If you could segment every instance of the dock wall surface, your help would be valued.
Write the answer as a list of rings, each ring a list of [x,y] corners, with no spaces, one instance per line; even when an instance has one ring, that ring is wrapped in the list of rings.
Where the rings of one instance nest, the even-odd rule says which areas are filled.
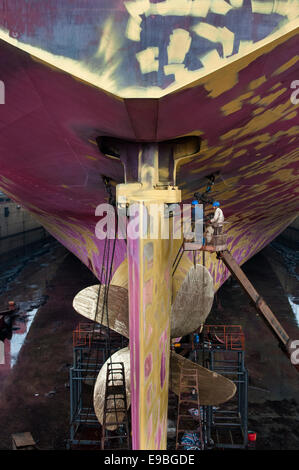
[[[34,218],[29,212],[19,205],[2,195],[1,194],[0,207],[0,258],[3,259],[16,254],[25,247],[49,237],[49,235],[45,229]]]

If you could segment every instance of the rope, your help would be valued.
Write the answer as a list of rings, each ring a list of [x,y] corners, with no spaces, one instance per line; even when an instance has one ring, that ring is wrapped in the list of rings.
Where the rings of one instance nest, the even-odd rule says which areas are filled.
[[[103,266],[105,258],[106,258],[105,280],[104,287],[103,303],[102,308],[100,326],[100,336],[102,332],[104,314],[106,309],[107,326],[108,340],[108,352],[110,359],[110,363],[112,363],[111,353],[112,354],[110,331],[109,326],[108,297],[109,287],[112,275],[112,268],[114,259],[116,239],[116,235],[114,237],[112,255],[109,270],[110,252],[110,239],[108,239],[108,249],[106,248],[107,238],[107,236],[105,240],[105,244],[103,256]],[[97,316],[100,294],[102,283],[101,284],[98,292],[97,305],[94,320],[93,328],[92,332],[90,345],[88,358],[87,369],[88,371],[91,352],[92,346],[94,339],[94,335],[96,323],[95,321]],[[93,395],[92,393],[86,416],[82,424],[86,424],[91,411],[93,407]],[[97,349],[96,358],[96,365],[100,364],[99,363],[99,349]],[[94,379],[98,371],[94,370],[92,379]],[[108,271],[109,273],[109,277],[107,277]],[[107,249],[107,256],[106,254],[106,250]],[[103,275],[103,269],[102,272]]]
[[[114,259],[116,241],[117,223],[116,224],[112,253],[112,257],[109,269],[110,247],[110,239],[108,239],[108,249],[107,246],[107,236],[105,239],[102,261],[100,280],[95,311],[94,315],[92,332],[89,346],[86,370],[88,371],[89,369],[92,347],[94,341],[95,329],[98,322],[96,322],[103,281],[103,275],[105,270],[104,295],[101,315],[100,328],[99,334],[101,338],[104,314],[106,308],[107,327],[108,335],[108,353],[110,357],[110,362],[112,362],[111,355],[112,351],[109,324],[108,299],[109,287],[112,275],[112,270]],[[110,183],[110,178],[103,176],[103,180],[106,189],[109,195],[109,203],[115,206],[115,198],[112,193],[112,189]],[[91,398],[85,419],[81,424],[86,424],[93,405],[92,395]],[[81,400],[80,396],[76,405],[76,409],[72,417],[70,428],[73,424],[77,414]],[[99,348],[96,349],[96,369],[99,362]],[[94,380],[98,370],[94,370],[92,378]],[[79,438],[78,445],[80,445],[81,438]],[[108,270],[109,272],[109,277],[107,278]],[[105,259],[106,261],[106,270],[105,267]]]
[[[86,370],[88,371],[89,367],[92,347],[93,342],[94,338],[96,323],[96,321],[98,309],[103,277],[105,256],[106,252],[107,238],[105,238],[105,241],[103,253],[101,270],[100,281],[98,292],[97,300],[94,317],[93,321],[93,325],[90,344],[89,345],[88,356]],[[76,418],[81,400],[81,395],[78,399],[76,406],[75,412],[73,412],[73,414],[70,425],[70,429],[74,422],[75,418]],[[85,424],[86,424],[88,417],[89,413],[88,413],[85,419]],[[96,365],[98,362],[98,350],[97,352]],[[101,329],[102,325],[101,323],[100,330],[100,336],[101,334]],[[80,444],[81,438],[79,438],[79,442],[78,445]],[[95,376],[95,371],[93,378],[92,376],[93,380]]]

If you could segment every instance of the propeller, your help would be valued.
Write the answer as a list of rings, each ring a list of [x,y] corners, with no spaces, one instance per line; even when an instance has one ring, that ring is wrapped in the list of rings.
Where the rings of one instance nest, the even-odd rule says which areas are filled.
[[[171,312],[171,338],[184,336],[193,332],[203,325],[212,307],[214,295],[213,279],[207,268],[199,264],[195,265],[186,257],[176,271],[173,277],[173,300]],[[202,405],[217,405],[227,401],[235,395],[236,387],[232,381],[189,360],[178,354],[171,352],[170,359],[170,388],[174,393],[179,394],[179,378],[181,367],[186,367],[196,369],[198,373],[200,383],[199,400]],[[123,262],[115,273],[111,281],[108,294],[108,308],[109,328],[129,339],[128,283],[126,262]],[[105,363],[100,371],[96,381],[94,392],[94,407],[98,419],[102,424],[106,381],[107,362],[123,362],[125,369],[127,396],[127,406],[130,407],[130,356],[129,347],[116,351]],[[104,291],[103,285],[98,299],[100,285],[93,285],[82,290],[76,295],[73,301],[73,307],[80,314],[107,327],[107,314],[102,315]],[[117,417],[119,423],[123,419],[124,413],[119,412]],[[110,421],[116,421],[116,415]],[[111,426],[107,428],[112,430],[116,428]],[[98,312],[95,311],[98,304]],[[123,405],[119,400],[119,406]]]
[[[178,279],[174,279],[175,286],[174,290],[175,298],[171,311],[171,337],[174,338],[187,335],[198,329],[200,325],[204,324],[207,317],[212,307],[214,296],[213,280],[211,275],[208,270],[204,266],[197,264],[192,266],[182,282]],[[128,320],[129,316],[128,305],[128,289],[111,283],[109,287],[108,298],[108,308],[109,328],[126,337],[129,338]],[[98,294],[100,285],[94,285],[84,289],[77,294],[73,301],[73,308],[80,314],[89,319],[97,322],[107,327],[107,314],[102,315],[102,310],[104,298],[104,285],[100,291],[99,301]],[[98,312],[95,311],[98,303]]]

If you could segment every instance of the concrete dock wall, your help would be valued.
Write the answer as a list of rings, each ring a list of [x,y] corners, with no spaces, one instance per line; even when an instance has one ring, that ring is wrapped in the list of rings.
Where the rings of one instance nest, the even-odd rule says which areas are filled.
[[[13,255],[15,251],[23,250],[22,248],[34,243],[42,240],[48,237],[49,235],[46,231],[34,218],[30,213],[19,205],[12,201],[2,194],[0,194],[0,257],[4,258],[7,256]]]

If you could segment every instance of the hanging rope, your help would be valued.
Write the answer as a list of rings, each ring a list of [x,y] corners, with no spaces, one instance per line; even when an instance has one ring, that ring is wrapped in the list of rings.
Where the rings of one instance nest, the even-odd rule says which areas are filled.
[[[89,349],[87,370],[88,370],[92,347],[94,340],[94,336],[98,309],[101,290],[102,285],[104,290],[103,295],[103,301],[102,308],[99,334],[102,335],[103,319],[106,312],[107,329],[108,339],[108,354],[110,358],[110,363],[112,363],[112,359],[111,357],[112,353],[110,332],[109,325],[108,299],[109,287],[112,275],[112,270],[115,252],[116,236],[114,236],[112,252],[111,261],[110,258],[110,245],[111,241],[109,237],[107,244],[107,238],[106,236],[103,256],[103,260],[102,267],[106,260],[106,266],[104,266],[104,270],[105,274],[105,282],[100,284],[99,288],[97,300],[97,306],[95,314],[93,327]],[[90,398],[88,409],[83,424],[86,424],[93,407],[93,392]],[[97,348],[96,353],[96,366],[99,365],[99,348]],[[97,370],[94,370],[92,379],[95,379],[97,374]],[[110,267],[108,266],[110,261]],[[108,245],[106,248],[106,244]]]
[[[106,190],[109,197],[108,198],[108,203],[113,206],[115,207],[116,205],[116,199],[112,192],[112,190],[111,179],[108,177],[104,175],[102,177],[105,187]]]
[[[107,239],[106,237],[105,241],[102,260],[101,273],[99,281],[100,281],[97,298],[97,301],[93,320],[93,324],[91,336],[91,340],[89,344],[89,348],[88,353],[86,370],[88,371],[89,369],[91,354],[95,331],[97,314],[98,313],[99,301],[100,297],[103,278],[104,267],[104,263],[106,252]],[[77,401],[75,410],[71,419],[70,427],[72,426],[76,418],[79,408],[81,401],[81,396],[79,396]],[[97,352],[96,365],[98,362],[98,350]],[[85,424],[87,422],[88,416],[87,416],[85,420]],[[100,336],[101,334],[101,325],[100,327]],[[79,446],[81,438],[79,438]],[[96,378],[93,375],[92,379]],[[94,374],[95,376],[95,371]]]
[[[117,214],[115,214],[116,220],[116,227],[114,235],[111,262],[110,259],[110,238],[106,237],[105,240],[102,261],[101,272],[99,281],[100,281],[97,298],[96,306],[93,320],[93,324],[89,346],[86,370],[89,370],[91,356],[94,342],[95,330],[98,322],[100,324],[99,334],[101,338],[102,332],[104,314],[106,313],[107,328],[108,336],[108,353],[110,357],[110,361],[112,362],[111,355],[112,354],[111,341],[109,325],[108,301],[109,287],[112,276],[112,272],[115,252],[117,227]],[[115,198],[112,193],[112,188],[108,177],[103,176],[103,180],[107,192],[109,196],[109,203],[115,207]],[[97,316],[98,312],[102,286],[104,286],[102,311],[101,314],[101,322],[97,321]],[[93,407],[93,395],[91,395],[88,409],[84,420],[82,423],[83,425],[87,423],[90,414]],[[96,370],[99,363],[99,347],[96,350],[96,365],[92,375],[92,380],[95,380],[98,371]],[[71,420],[70,427],[73,424],[78,412],[81,401],[81,397],[79,397],[76,407]],[[80,445],[81,438],[79,438],[78,445]],[[110,267],[108,266],[110,261]],[[105,273],[105,279],[103,278]]]

